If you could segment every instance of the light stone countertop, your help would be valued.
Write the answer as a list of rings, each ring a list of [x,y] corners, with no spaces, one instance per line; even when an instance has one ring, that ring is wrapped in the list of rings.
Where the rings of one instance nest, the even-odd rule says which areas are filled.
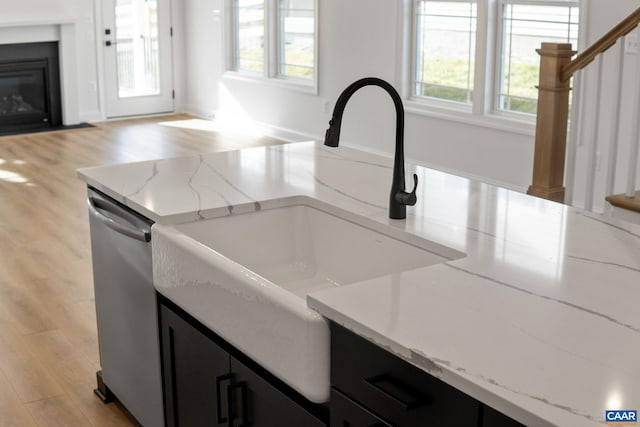
[[[605,409],[640,409],[640,226],[612,220],[576,209],[459,177],[408,164],[406,183],[410,185],[410,173],[419,174],[418,205],[408,208],[406,221],[388,220],[387,207],[391,180],[392,160],[348,148],[328,149],[315,141],[180,158],[81,169],[77,172],[84,181],[159,223],[172,224],[280,206],[287,197],[308,196],[465,253],[466,258],[310,294],[306,304],[336,322],[382,346],[481,401],[529,426],[603,426]]]

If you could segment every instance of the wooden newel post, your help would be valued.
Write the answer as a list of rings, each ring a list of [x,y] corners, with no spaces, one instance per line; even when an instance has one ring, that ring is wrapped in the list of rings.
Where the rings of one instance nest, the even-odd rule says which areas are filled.
[[[562,68],[570,62],[574,52],[570,44],[542,43],[541,48],[537,50],[541,57],[537,116],[533,176],[533,181],[527,192],[528,194],[559,202],[564,202],[565,189],[564,184],[564,172],[568,114],[569,110],[570,79],[562,80],[561,75]]]

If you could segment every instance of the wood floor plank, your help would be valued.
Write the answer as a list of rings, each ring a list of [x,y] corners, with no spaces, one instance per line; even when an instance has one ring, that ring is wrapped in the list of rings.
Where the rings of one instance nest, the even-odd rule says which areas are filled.
[[[23,334],[29,334],[49,330],[55,327],[50,317],[35,304],[35,297],[27,294],[24,289],[17,290],[12,286],[0,282],[0,309],[5,315],[5,325],[10,325],[17,331]]]
[[[27,403],[62,395],[63,391],[59,384],[53,379],[48,370],[30,351],[25,344],[22,336],[11,335],[5,333],[0,338],[0,370],[16,392],[22,402]]]
[[[100,369],[95,311],[87,208],[85,203],[86,185],[77,178],[77,168],[124,162],[147,160],[284,143],[273,138],[217,131],[210,123],[185,114],[99,123],[93,128],[0,137],[0,427],[41,425],[104,426],[133,426],[132,421],[114,404],[104,405],[93,393],[96,371]]]
[[[27,408],[35,420],[38,426],[43,427],[64,427],[89,426],[90,422],[74,403],[69,396],[64,395],[32,402],[27,404]]]
[[[89,421],[94,426],[123,426],[131,425],[131,422],[115,404],[104,404],[93,392],[95,385],[95,372],[101,368],[97,361],[90,361],[83,357],[74,356],[64,339],[60,343],[60,337],[51,336],[44,340],[49,342],[43,345],[50,348],[51,353],[58,356],[48,360],[48,366],[52,368],[54,378],[62,386],[64,393]],[[49,353],[44,347],[43,355]],[[36,347],[44,344],[36,343]]]
[[[77,349],[72,345],[70,340],[66,337],[63,331],[57,329],[38,333],[36,333],[24,336],[23,340],[31,353],[35,355],[45,366],[52,367],[64,361],[76,359],[78,355]],[[55,375],[57,369],[52,369],[52,374]]]
[[[0,427],[31,427],[36,425],[34,420],[15,392],[13,388],[1,372],[0,374]]]

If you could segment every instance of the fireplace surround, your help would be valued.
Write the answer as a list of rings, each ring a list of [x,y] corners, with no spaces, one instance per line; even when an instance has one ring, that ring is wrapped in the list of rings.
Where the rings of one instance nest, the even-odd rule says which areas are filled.
[[[0,45],[0,133],[10,133],[33,129],[54,128],[62,125],[62,114],[58,41],[49,42],[21,43]]]

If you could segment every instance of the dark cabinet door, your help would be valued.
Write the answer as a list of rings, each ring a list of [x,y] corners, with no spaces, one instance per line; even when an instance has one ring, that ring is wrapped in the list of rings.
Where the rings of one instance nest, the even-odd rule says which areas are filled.
[[[230,427],[313,427],[320,427],[326,425],[296,402],[268,382],[244,364],[231,356],[231,370],[233,378],[232,383],[228,389],[229,410],[232,416],[232,420],[229,424]]]
[[[525,427],[524,425],[491,408],[492,407],[485,406],[483,409],[483,418],[482,427]]]
[[[226,388],[230,383],[229,354],[191,325],[162,304],[160,310],[162,342],[166,424],[170,427],[189,427],[227,425],[227,415]]]
[[[177,307],[173,309],[165,305],[164,298],[160,297],[160,321],[166,426],[171,427],[223,426],[228,427],[302,427],[319,427],[327,425],[321,420],[329,417],[325,414],[313,414],[319,410],[300,395],[291,390],[288,394],[284,384],[276,385],[279,381],[273,376],[273,384],[267,380],[271,375]],[[242,359],[245,363],[239,361],[236,357]]]
[[[392,427],[386,422],[344,395],[335,389],[331,390],[331,427]]]

